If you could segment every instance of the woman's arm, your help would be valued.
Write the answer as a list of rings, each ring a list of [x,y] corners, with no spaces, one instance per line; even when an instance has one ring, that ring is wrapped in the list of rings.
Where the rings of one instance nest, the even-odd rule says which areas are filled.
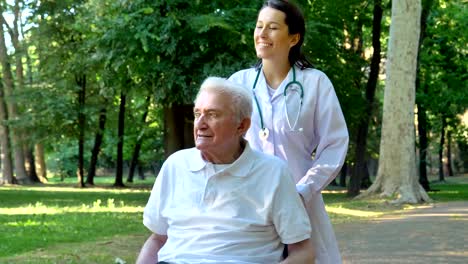
[[[314,120],[315,136],[318,142],[312,167],[308,170],[302,179],[296,185],[298,192],[302,195],[306,202],[310,201],[314,193],[319,192],[327,186],[336,176],[339,172],[344,162],[348,148],[349,138],[347,127],[337,96],[331,83],[326,76],[322,76],[318,84],[316,105],[314,106],[315,110]]]
[[[311,241],[308,239],[295,243],[287,245],[288,251],[288,257],[280,263],[283,264],[313,264],[315,260],[315,255],[313,247]]]

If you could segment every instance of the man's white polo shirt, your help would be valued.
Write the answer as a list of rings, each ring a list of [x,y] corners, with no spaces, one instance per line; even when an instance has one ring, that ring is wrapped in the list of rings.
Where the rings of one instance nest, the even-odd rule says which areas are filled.
[[[158,254],[159,261],[175,263],[275,263],[280,262],[284,244],[292,244],[309,238],[311,230],[309,220],[285,163],[278,158],[255,151],[246,144],[244,151],[236,161],[219,172],[215,172],[213,165],[203,160],[199,150],[193,148],[179,151],[170,156],[163,165],[157,178],[144,212],[143,224],[153,232],[169,236],[167,241]]]

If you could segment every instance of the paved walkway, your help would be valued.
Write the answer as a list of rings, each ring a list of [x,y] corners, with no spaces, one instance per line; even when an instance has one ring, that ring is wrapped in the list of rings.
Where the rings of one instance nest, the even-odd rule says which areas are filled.
[[[389,216],[370,221],[349,223],[335,225],[335,230],[342,254],[344,264],[361,264],[408,263],[415,264],[460,263],[468,264],[468,201],[461,202],[440,203],[408,211],[402,214]]]

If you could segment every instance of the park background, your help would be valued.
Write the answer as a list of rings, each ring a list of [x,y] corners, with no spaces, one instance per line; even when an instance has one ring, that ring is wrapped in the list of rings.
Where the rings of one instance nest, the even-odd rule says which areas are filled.
[[[192,101],[201,81],[211,75],[227,77],[238,70],[252,66],[256,60],[252,37],[257,13],[263,1],[190,1],[110,0],[54,1],[2,0],[0,4],[0,57],[1,75],[0,98],[0,139],[1,161],[0,196],[0,263],[113,263],[117,258],[132,264],[148,232],[141,224],[141,214],[158,170],[165,158],[176,150],[192,146]],[[411,87],[392,87],[395,92],[414,99],[411,105],[411,128],[400,132],[411,137],[412,143],[385,141],[382,128],[386,116],[401,117],[384,107],[388,78],[399,79],[398,75],[389,76],[387,71],[392,19],[392,2],[384,0],[365,1],[349,0],[297,0],[306,17],[307,29],[303,51],[317,68],[325,72],[334,84],[350,133],[350,146],[342,172],[324,194],[334,224],[364,220],[410,208],[415,204],[467,200],[468,136],[467,42],[468,16],[466,0],[393,0],[420,7],[406,18],[419,17],[416,27],[411,24],[394,28],[393,35],[399,30],[412,29],[415,33],[399,39],[416,45],[416,51],[408,54],[416,63]],[[397,167],[403,160],[415,165],[406,171],[379,172],[378,167]],[[373,184],[376,192],[386,194],[361,200],[354,199]],[[384,141],[386,150],[402,154],[399,160],[381,155]],[[407,107],[402,99],[401,105],[396,101],[393,110]],[[404,63],[403,59],[394,59],[393,64]],[[409,144],[411,152],[401,151]]]

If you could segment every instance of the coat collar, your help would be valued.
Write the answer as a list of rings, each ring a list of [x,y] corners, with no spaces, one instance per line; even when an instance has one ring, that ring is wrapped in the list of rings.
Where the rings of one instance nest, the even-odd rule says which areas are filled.
[[[268,100],[272,101],[279,97],[283,95],[284,90],[287,84],[293,81],[293,75],[292,66],[287,75],[271,98],[271,100],[268,94],[268,89],[265,77],[261,68],[260,70],[261,72],[257,83],[255,88],[255,92],[260,95],[262,101]],[[299,68],[294,65],[295,70],[296,74],[296,81],[300,81],[302,78],[303,73],[302,72]],[[255,74],[258,72],[254,70]]]

